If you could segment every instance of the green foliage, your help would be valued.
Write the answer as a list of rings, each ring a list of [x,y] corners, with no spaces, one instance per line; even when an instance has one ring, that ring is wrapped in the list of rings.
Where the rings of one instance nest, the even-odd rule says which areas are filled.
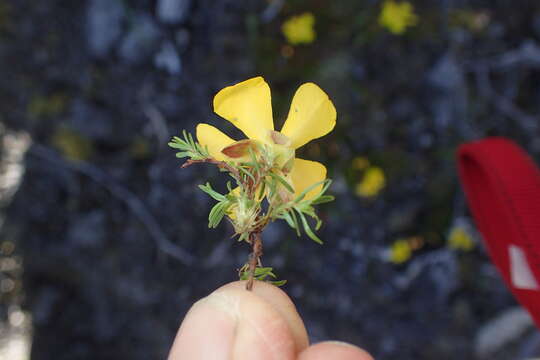
[[[202,147],[202,146],[194,141],[192,135],[183,130],[183,139],[175,136],[168,144],[172,148],[180,150],[180,151],[176,153],[176,157],[179,158],[189,157],[192,160],[202,160],[210,158],[209,154],[207,149]]]
[[[323,244],[322,240],[314,233],[306,218],[306,215],[315,220],[315,230],[318,230],[322,224],[322,220],[317,215],[313,206],[319,204],[326,203],[334,200],[334,197],[330,195],[324,195],[331,183],[331,179],[326,179],[326,180],[316,183],[305,189],[294,201],[284,204],[274,211],[273,218],[285,220],[290,227],[296,230],[297,235],[301,236],[301,227],[308,237],[319,244]],[[310,199],[304,200],[306,194],[317,187],[322,184],[324,185],[321,190],[317,195]]]
[[[281,286],[286,284],[287,280],[266,280],[269,278],[276,279],[277,277],[273,271],[273,267],[259,267],[255,269],[254,279],[261,281],[266,281],[273,284],[277,286]],[[249,277],[249,270],[246,266],[240,270],[239,275],[240,280],[247,280]]]

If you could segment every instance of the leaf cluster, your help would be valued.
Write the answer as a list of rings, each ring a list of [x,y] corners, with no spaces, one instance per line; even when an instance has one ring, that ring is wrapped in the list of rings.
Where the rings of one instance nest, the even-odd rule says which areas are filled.
[[[189,157],[192,160],[202,160],[210,158],[210,156],[207,148],[202,146],[197,142],[195,142],[191,134],[187,133],[187,131],[183,130],[183,139],[176,136],[172,138],[168,145],[169,146],[180,151],[176,153],[176,157],[179,158]]]
[[[230,195],[224,195],[217,192],[211,187],[210,183],[207,182],[205,185],[200,185],[198,186],[202,191],[206,193],[214,199],[218,201],[213,207],[210,212],[208,216],[208,228],[216,228],[219,224],[227,212],[231,207],[234,203],[234,196]]]
[[[334,200],[334,197],[330,195],[325,195],[325,193],[331,184],[331,179],[327,179],[316,183],[307,188],[292,201],[286,203],[276,208],[271,215],[272,218],[285,220],[290,227],[296,230],[297,235],[301,237],[301,229],[303,229],[306,235],[311,239],[319,244],[323,244],[322,240],[317,236],[311,227],[306,217],[309,217],[315,221],[315,231],[319,230],[320,226],[322,225],[322,221],[315,212],[314,205],[326,203]],[[305,199],[306,195],[311,191],[321,185],[323,185],[321,191],[315,196],[309,199]]]
[[[255,269],[254,280],[265,281],[277,286],[281,286],[286,284],[287,280],[267,280],[270,279],[276,279],[277,277],[273,271],[273,267],[258,267]],[[249,276],[249,270],[248,266],[244,265],[239,271],[239,276],[240,280],[248,280]]]

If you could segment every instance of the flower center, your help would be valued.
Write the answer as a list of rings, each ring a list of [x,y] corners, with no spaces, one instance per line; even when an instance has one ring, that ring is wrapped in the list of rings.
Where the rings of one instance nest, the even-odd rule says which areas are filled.
[[[289,173],[292,168],[293,161],[295,156],[295,149],[291,146],[292,144],[291,140],[286,136],[278,131],[270,130],[268,135],[269,141],[269,147],[272,154],[273,162],[279,168],[285,173]]]

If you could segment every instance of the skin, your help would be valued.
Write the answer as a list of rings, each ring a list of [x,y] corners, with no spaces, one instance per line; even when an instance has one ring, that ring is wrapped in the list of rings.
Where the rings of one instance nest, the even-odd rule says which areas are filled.
[[[237,281],[223,286],[204,298],[195,303],[186,315],[177,334],[169,355],[168,360],[245,360],[249,359],[268,360],[321,360],[325,359],[346,360],[374,360],[371,356],[363,350],[350,344],[338,342],[324,342],[309,346],[308,336],[304,324],[291,300],[281,289],[263,282],[255,282],[252,293],[245,290],[245,281]]]

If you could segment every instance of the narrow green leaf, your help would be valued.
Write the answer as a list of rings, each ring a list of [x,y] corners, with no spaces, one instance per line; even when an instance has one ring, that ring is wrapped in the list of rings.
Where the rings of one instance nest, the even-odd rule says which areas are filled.
[[[290,214],[287,212],[282,212],[284,213],[280,214],[279,218],[284,219],[288,224],[291,228],[296,229],[295,226],[295,225]]]
[[[276,192],[276,183],[275,179],[271,178],[272,179],[268,180],[265,178],[264,182],[269,189],[269,193],[268,198],[271,199],[273,198]]]
[[[210,212],[209,217],[209,228],[213,228],[217,227],[223,218],[225,214],[226,209],[230,203],[226,202],[219,202],[214,206]]]
[[[297,217],[294,210],[291,210],[290,213],[292,218],[295,225],[296,232],[298,237],[302,236],[301,235],[300,229]]]
[[[323,195],[312,201],[312,205],[315,205],[327,203],[332,201],[335,200],[335,197],[331,195]]]
[[[255,155],[255,154],[251,146],[249,147],[248,148],[249,153],[252,163],[253,161],[254,167],[257,173],[261,172],[260,171],[260,167]]]
[[[294,193],[294,190],[290,184],[282,177],[277,174],[270,172],[269,175],[273,178],[280,182],[290,193]]]
[[[322,245],[323,244],[322,240],[318,237],[316,235],[312,230],[309,225],[303,213],[299,211],[298,213],[301,219],[305,233],[314,241]]]
[[[249,234],[247,233],[243,233],[239,235],[238,242],[245,241],[247,241],[249,237]]]
[[[273,269],[272,267],[257,267],[255,270],[255,276],[267,276],[271,274]]]
[[[226,200],[226,197],[212,189],[211,185],[208,182],[204,185],[198,185],[199,188],[206,193],[216,200],[218,201],[222,201]]]
[[[306,194],[310,192],[310,191],[314,189],[318,186],[322,184],[326,184],[328,181],[332,181],[330,179],[326,179],[315,183],[306,188],[294,201],[296,203],[297,203],[303,200]],[[323,193],[324,189],[325,190],[323,186],[323,192],[322,190],[319,194]]]
[[[243,167],[240,166],[236,168],[241,172],[241,173],[246,175],[247,176],[252,179],[253,182],[255,182],[255,178],[254,177],[248,170],[243,168]]]
[[[181,150],[185,149],[185,146],[182,144],[174,142],[169,142],[168,145],[169,147],[179,149]]]
[[[321,219],[317,217],[316,220],[316,224],[315,229],[317,232],[320,228],[322,224],[322,220]]]

